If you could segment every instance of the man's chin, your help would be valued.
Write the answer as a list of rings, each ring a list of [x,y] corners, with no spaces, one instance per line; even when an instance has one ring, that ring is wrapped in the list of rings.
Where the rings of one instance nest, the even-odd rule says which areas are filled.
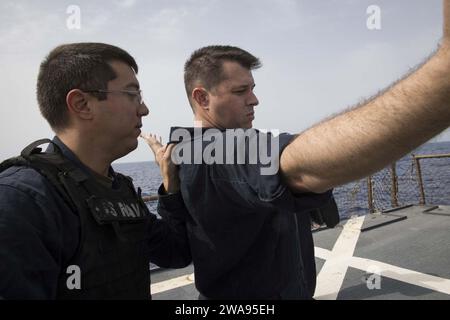
[[[136,148],[137,150],[138,144],[138,140],[137,138],[135,139],[133,144],[131,144],[130,149],[128,152],[129,153],[135,150]]]
[[[124,145],[124,147],[123,150],[121,150],[119,155],[118,155],[117,159],[121,158],[127,155],[136,149],[137,149],[138,143],[138,142],[137,138],[132,141],[129,141],[126,145],[126,149]]]

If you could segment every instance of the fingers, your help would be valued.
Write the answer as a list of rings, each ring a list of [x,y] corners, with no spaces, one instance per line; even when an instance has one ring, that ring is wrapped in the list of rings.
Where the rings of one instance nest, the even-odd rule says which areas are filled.
[[[150,147],[153,152],[155,157],[155,161],[158,166],[160,166],[163,160],[167,165],[171,165],[171,155],[174,148],[177,144],[169,144],[163,145],[161,137],[155,134],[151,134],[141,133],[140,137],[144,139]]]
[[[145,140],[155,155],[157,154],[159,149],[163,146],[162,143],[162,138],[157,136],[156,134],[149,134],[141,133],[140,136],[142,138]]]
[[[163,150],[162,148],[164,147],[161,142],[162,142],[162,138],[157,136],[156,134],[151,134],[141,133],[140,136],[142,138],[146,141],[153,153],[155,157],[155,161],[158,166],[160,165],[161,160],[163,157],[165,151],[165,147]]]
[[[155,144],[163,146],[162,145],[162,137],[155,134],[145,133],[141,133],[140,136],[142,138],[149,144]]]
[[[151,135],[149,134],[144,133],[140,133],[140,134],[139,136],[145,140],[146,140],[150,139]]]

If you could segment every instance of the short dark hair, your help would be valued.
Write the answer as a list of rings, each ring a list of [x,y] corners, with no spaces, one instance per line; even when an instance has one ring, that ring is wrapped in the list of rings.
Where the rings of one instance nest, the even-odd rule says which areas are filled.
[[[37,82],[37,98],[41,114],[48,122],[54,131],[64,129],[68,124],[68,113],[66,105],[66,96],[69,91],[73,89],[87,90],[90,89],[107,89],[107,83],[117,77],[109,62],[114,61],[120,61],[126,63],[137,73],[138,67],[133,57],[122,49],[112,45],[101,43],[72,43],[58,46],[51,51],[41,64]],[[95,93],[94,95],[100,100],[106,99],[106,93]]]
[[[240,48],[232,46],[226,46],[214,45],[200,48],[194,52],[186,62],[184,68],[184,80],[186,92],[192,108],[191,94],[196,85],[200,84],[208,90],[212,89],[224,80],[223,67],[223,62],[226,61],[237,62],[243,67],[252,70],[256,69],[262,66],[262,65],[259,59],[248,52]]]

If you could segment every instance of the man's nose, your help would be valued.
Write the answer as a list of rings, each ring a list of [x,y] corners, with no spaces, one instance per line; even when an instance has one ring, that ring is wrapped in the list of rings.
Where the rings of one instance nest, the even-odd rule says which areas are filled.
[[[252,91],[251,90],[250,95],[247,101],[247,105],[256,106],[260,103],[259,102],[254,92]]]
[[[138,110],[139,114],[139,116],[147,116],[149,114],[149,110],[145,103],[146,102],[142,102],[142,103],[139,108]]]

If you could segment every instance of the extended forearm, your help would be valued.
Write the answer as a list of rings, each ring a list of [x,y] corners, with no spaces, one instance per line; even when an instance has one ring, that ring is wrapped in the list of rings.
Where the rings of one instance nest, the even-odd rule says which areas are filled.
[[[368,175],[386,166],[447,128],[450,124],[450,50],[444,44],[439,51],[422,67],[378,97],[361,106],[315,126],[299,135],[282,153],[280,167],[289,186],[298,191],[321,191]]]

